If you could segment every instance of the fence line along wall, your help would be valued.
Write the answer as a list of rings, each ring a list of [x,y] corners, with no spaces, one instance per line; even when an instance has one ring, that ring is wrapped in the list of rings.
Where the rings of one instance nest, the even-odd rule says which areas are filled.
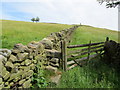
[[[62,54],[63,60],[63,69],[64,71],[69,70],[77,66],[77,65],[82,66],[82,64],[86,62],[86,61],[90,61],[89,60],[98,56],[101,56],[102,54],[102,52],[104,48],[104,42],[95,43],[91,43],[91,40],[89,44],[85,44],[75,45],[71,45],[67,46],[65,43],[65,40],[62,45],[63,49],[62,48],[63,52],[62,50],[63,54],[62,52],[63,56]],[[72,48],[76,48],[75,50],[71,49],[73,50],[69,50]],[[69,60],[67,62],[67,59],[71,59]]]
[[[0,49],[0,64],[1,68],[0,73],[0,89],[1,87],[6,88],[29,88],[31,85],[31,79],[32,75],[34,72],[35,67],[38,63],[44,61],[44,64],[46,69],[56,71],[58,67],[59,68],[61,60],[61,41],[64,39],[66,39],[69,43],[70,39],[69,39],[75,29],[79,27],[80,26],[74,26],[74,27],[67,29],[61,31],[57,33],[53,33],[39,42],[36,42],[34,41],[25,46],[26,45],[18,44],[14,45],[14,48],[12,50],[4,49]]]

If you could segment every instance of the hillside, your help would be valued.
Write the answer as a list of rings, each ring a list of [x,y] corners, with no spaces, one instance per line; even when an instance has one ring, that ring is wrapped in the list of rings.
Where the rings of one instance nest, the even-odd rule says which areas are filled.
[[[36,23],[30,22],[16,21],[6,20],[2,20],[2,48],[9,48],[9,49],[13,47],[15,43],[21,43],[26,45],[27,44],[31,41],[39,41],[48,35],[53,32],[57,32],[63,29],[64,29],[74,26],[72,25],[61,24],[47,23]],[[72,43],[75,44],[86,43],[90,41],[88,40],[97,41],[104,41],[105,39],[105,37],[109,36],[110,38],[111,39],[117,41],[118,37],[118,33],[115,31],[113,31],[105,29],[97,28],[89,26],[81,26],[83,27],[79,27],[75,33],[76,34],[72,37],[74,38]]]
[[[48,35],[53,32],[57,32],[63,29],[71,27],[71,25],[60,24],[44,23],[36,23],[30,22],[16,21],[6,20],[2,20],[2,48],[9,48],[9,49],[13,47],[15,45],[13,44],[21,43],[25,45],[27,45],[29,42],[34,41],[39,41],[41,40]]]
[[[73,36],[72,41],[70,44],[74,44],[72,45],[76,44],[80,44],[89,43],[90,39],[92,42],[100,42],[105,41],[106,37],[109,37],[110,39],[115,41],[118,42],[118,32],[116,31],[106,29],[93,27],[92,26],[88,26],[84,25],[84,26],[79,27],[75,32]]]

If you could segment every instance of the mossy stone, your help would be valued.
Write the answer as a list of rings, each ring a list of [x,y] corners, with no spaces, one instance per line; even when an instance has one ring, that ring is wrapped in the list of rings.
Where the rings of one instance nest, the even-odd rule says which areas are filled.
[[[6,80],[10,77],[10,73],[9,72],[5,72],[7,73],[3,76],[4,80]]]
[[[22,85],[25,81],[27,79],[23,79],[19,81],[19,85]]]
[[[4,83],[3,81],[1,85],[0,83],[0,90],[2,90],[3,87],[4,89]]]
[[[18,53],[17,56],[20,62],[21,61],[22,61],[28,58],[28,53]]]
[[[20,66],[20,63],[15,63],[14,66]]]
[[[30,63],[31,64],[32,61],[28,59],[24,61],[24,62],[27,67]]]
[[[1,77],[0,79],[0,84],[2,84],[2,80],[3,81]]]
[[[28,67],[24,67],[24,70],[25,72],[30,70],[30,66],[26,66]]]
[[[37,60],[32,60],[35,65],[37,62]]]
[[[12,82],[8,85],[12,86],[14,83]]]
[[[13,62],[17,61],[17,57],[11,54],[9,60]]]
[[[50,40],[46,38],[44,38],[41,42],[45,47],[45,49],[52,49],[53,47],[53,42]]]
[[[22,66],[26,64],[24,63],[23,61],[21,64]]]
[[[33,70],[29,70],[28,72],[24,73],[23,72],[22,78],[29,77],[27,76],[32,76],[33,74]]]
[[[23,88],[29,88],[31,85],[31,79],[27,80],[25,83],[24,81]]]
[[[5,85],[8,86],[10,84],[7,82],[5,82]]]
[[[15,79],[17,75],[15,74],[17,73],[13,73],[12,75],[11,73],[10,79],[7,81],[10,81],[14,79],[14,77]]]
[[[18,71],[18,67],[16,65],[11,71],[11,73],[17,73]]]
[[[11,74],[10,79],[7,81],[10,81],[16,78],[17,81],[20,77],[21,79],[22,74],[23,76],[24,71],[20,70],[22,71],[19,71],[16,73]]]
[[[31,70],[34,70],[35,68],[35,64],[31,64],[30,67]]]
[[[12,81],[16,82],[21,79],[20,75],[19,77],[17,77]]]
[[[2,76],[6,76],[4,75],[8,72],[4,66],[2,66]]]
[[[9,68],[14,68],[14,66],[12,62],[10,61],[6,61],[8,62],[4,65]]]
[[[7,58],[2,55],[0,55],[0,66],[3,62],[4,65],[7,61]]]

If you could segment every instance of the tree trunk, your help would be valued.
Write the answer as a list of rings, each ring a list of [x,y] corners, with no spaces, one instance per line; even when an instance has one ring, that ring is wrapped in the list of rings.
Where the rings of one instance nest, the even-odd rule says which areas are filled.
[[[118,7],[118,29],[120,32],[120,4]]]

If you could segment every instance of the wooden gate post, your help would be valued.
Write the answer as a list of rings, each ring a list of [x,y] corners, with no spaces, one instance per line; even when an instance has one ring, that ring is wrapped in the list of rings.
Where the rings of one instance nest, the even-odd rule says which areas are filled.
[[[90,56],[89,58],[90,54],[90,53],[91,41],[89,42],[88,51],[88,60],[90,60]]]
[[[109,37],[106,37],[106,42],[109,41]]]
[[[67,71],[67,49],[66,40],[64,40],[63,39],[61,48],[62,58],[62,69],[65,71]]]

